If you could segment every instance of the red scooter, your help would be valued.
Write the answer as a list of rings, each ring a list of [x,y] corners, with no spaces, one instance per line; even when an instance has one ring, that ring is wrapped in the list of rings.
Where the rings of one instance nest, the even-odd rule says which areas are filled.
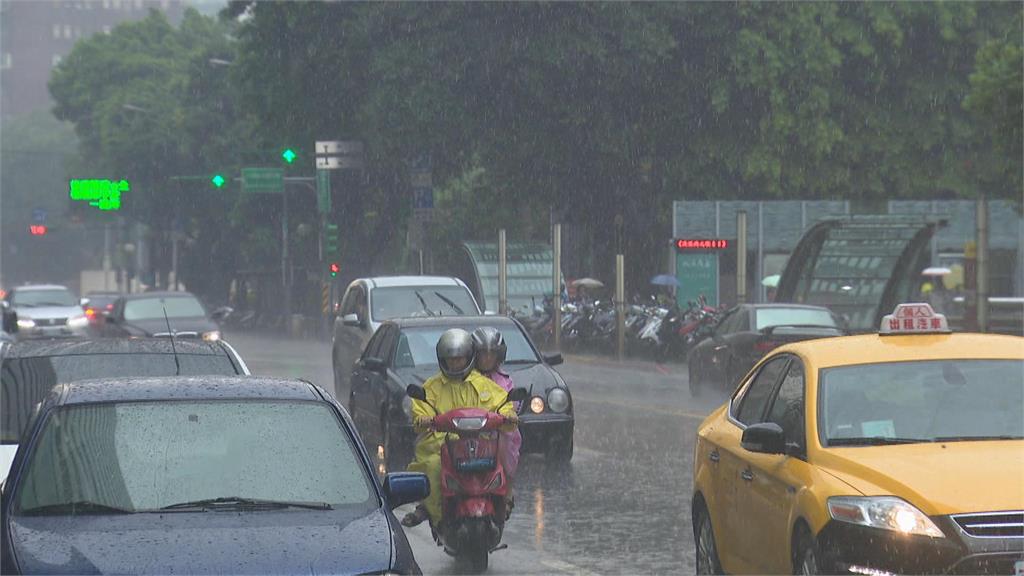
[[[475,572],[486,571],[490,553],[506,547],[500,544],[506,517],[506,497],[509,487],[499,456],[499,430],[506,422],[506,418],[500,414],[477,408],[460,408],[441,414],[427,401],[424,389],[413,383],[406,388],[407,396],[428,403],[438,415],[434,417],[432,429],[447,434],[441,450],[441,488],[443,519],[438,526],[431,525],[435,541],[454,557],[467,559]],[[523,388],[515,388],[509,394],[506,402],[518,402],[526,399],[528,392]]]

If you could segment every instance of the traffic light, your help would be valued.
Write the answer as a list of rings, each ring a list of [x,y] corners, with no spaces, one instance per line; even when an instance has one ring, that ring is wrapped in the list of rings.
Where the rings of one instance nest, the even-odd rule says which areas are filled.
[[[324,245],[325,255],[332,255],[337,254],[339,250],[338,235],[338,225],[329,223],[325,225],[325,232],[324,237],[325,241]]]
[[[227,181],[224,176],[218,173],[213,176],[210,180],[213,185],[217,188],[221,188]]]
[[[292,164],[298,156],[291,148],[287,148],[282,152],[281,156],[287,164]]]
[[[329,271],[331,278],[336,278],[340,270],[340,266],[337,262],[332,262],[329,266]]]
[[[29,226],[30,234],[33,236],[45,236],[48,231],[47,225],[38,224],[34,224]]]

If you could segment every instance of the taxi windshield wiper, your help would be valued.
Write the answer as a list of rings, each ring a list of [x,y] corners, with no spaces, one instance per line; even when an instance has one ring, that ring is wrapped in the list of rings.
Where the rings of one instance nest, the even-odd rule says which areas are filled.
[[[1024,439],[1024,436],[1016,435],[978,435],[976,436],[946,436],[936,437],[933,441],[940,442],[973,441],[1004,440],[1019,440]]]
[[[82,500],[82,501],[63,502],[38,506],[22,510],[21,515],[68,515],[91,514],[132,514],[136,512],[135,510],[127,509],[95,502]]]
[[[210,509],[244,507],[271,508],[302,508],[316,510],[333,510],[332,506],[325,502],[282,501],[231,496],[196,500],[178,503],[162,507],[161,510],[175,510],[191,508]]]
[[[910,444],[915,443],[929,443],[934,441],[932,439],[924,438],[881,437],[880,435],[875,437],[854,437],[832,438],[828,440],[829,447],[836,446],[870,445],[874,446],[883,445]]]

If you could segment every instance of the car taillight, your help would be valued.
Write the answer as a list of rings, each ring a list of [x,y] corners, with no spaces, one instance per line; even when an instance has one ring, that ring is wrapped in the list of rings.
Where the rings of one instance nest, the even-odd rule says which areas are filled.
[[[764,353],[769,351],[780,345],[780,343],[771,341],[759,341],[754,344],[754,349],[759,352]]]

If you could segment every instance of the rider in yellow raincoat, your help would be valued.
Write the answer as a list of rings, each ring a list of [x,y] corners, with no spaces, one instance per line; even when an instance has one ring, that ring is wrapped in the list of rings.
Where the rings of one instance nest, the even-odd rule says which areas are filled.
[[[425,520],[423,509],[435,525],[442,519],[440,484],[440,452],[446,434],[430,430],[430,424],[434,416],[458,408],[480,408],[499,413],[513,421],[509,426],[513,429],[518,420],[513,403],[505,403],[507,392],[493,381],[474,369],[474,351],[472,339],[469,333],[460,329],[452,329],[443,333],[437,344],[438,363],[441,371],[426,381],[423,386],[429,404],[412,399],[413,422],[418,435],[414,459],[407,468],[411,471],[420,472],[427,474],[430,484],[430,494],[423,502],[423,507],[407,515],[403,520],[403,525],[414,526]],[[431,406],[437,407],[437,414]]]

